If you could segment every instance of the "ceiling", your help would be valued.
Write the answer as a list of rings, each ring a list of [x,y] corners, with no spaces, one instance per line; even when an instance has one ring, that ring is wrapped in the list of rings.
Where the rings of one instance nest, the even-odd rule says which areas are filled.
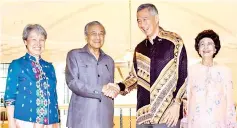
[[[227,63],[236,63],[237,61],[236,53],[237,56],[237,2],[222,0],[204,2],[202,1],[197,2],[193,1],[192,2],[173,0],[163,1],[165,0],[131,0],[131,12],[130,12],[128,0],[45,0],[38,1],[34,0],[2,0],[0,3],[0,41],[1,47],[0,58],[0,62],[11,62],[11,60],[22,56],[26,52],[21,36],[24,26],[29,23],[37,23],[42,25],[46,30],[48,34],[48,38],[46,44],[46,49],[43,55],[44,59],[54,62],[65,62],[67,52],[71,49],[82,47],[85,43],[83,31],[85,24],[93,20],[97,20],[104,24],[107,32],[105,44],[103,50],[114,58],[116,61],[123,60],[126,53],[129,49],[132,49],[145,37],[138,28],[136,21],[136,8],[142,3],[150,2],[156,5],[159,11],[160,25],[165,29],[178,33],[183,38],[188,54],[189,60],[194,61],[199,58],[193,46],[195,36],[201,31],[205,29],[212,29],[220,35],[222,46],[220,53],[217,57],[217,60]]]

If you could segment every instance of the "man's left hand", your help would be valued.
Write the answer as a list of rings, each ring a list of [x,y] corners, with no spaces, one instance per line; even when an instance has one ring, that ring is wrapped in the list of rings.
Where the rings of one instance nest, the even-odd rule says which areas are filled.
[[[172,127],[176,125],[177,125],[177,123],[179,119],[180,109],[180,105],[176,103],[173,104],[173,105],[169,107],[167,111],[166,111],[164,116],[164,120],[166,123],[169,128],[171,126]]]

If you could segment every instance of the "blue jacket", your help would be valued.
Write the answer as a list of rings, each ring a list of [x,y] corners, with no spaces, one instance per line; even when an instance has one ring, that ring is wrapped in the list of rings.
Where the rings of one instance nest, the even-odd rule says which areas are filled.
[[[27,53],[22,57],[12,61],[9,67],[6,85],[6,89],[4,98],[6,105],[14,105],[15,110],[14,111],[14,118],[25,121],[47,125],[48,124],[59,123],[58,106],[57,100],[56,83],[56,77],[54,68],[52,64],[40,58],[37,63],[35,58]]]

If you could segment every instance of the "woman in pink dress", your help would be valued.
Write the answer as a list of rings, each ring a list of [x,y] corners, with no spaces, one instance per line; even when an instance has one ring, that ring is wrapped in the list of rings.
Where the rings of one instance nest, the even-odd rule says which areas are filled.
[[[205,30],[199,33],[195,39],[195,48],[202,60],[200,63],[193,65],[189,68],[188,77],[188,84],[187,88],[188,96],[188,128],[236,128],[236,113],[233,98],[233,86],[231,73],[230,69],[222,65],[215,63],[213,59],[219,51],[221,47],[219,37],[213,30]]]

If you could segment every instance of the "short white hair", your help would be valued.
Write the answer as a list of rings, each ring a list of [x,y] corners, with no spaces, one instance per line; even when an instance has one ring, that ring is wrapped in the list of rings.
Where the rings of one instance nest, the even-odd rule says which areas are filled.
[[[87,23],[84,29],[84,32],[85,36],[88,36],[88,28],[93,25],[98,25],[102,26],[104,30],[104,34],[106,34],[106,32],[104,26],[98,21],[94,21]]]

